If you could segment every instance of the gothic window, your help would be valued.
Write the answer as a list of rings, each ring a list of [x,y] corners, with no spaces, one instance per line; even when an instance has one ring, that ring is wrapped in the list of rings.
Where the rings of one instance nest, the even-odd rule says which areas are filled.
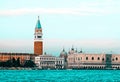
[[[94,57],[92,57],[92,60],[94,60]]]
[[[98,60],[100,60],[100,57],[98,57]]]
[[[86,60],[88,60],[88,57],[86,57]]]
[[[102,58],[102,61],[104,61],[104,58]]]
[[[116,59],[117,60],[118,60],[117,56]]]

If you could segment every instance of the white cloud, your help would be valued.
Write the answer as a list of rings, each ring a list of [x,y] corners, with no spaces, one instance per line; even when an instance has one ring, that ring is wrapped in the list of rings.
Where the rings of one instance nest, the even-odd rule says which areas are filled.
[[[77,14],[81,15],[85,15],[89,14],[84,11],[82,10],[84,9],[78,9],[80,10],[76,9],[64,8],[36,8],[32,9],[26,8],[22,8],[24,9],[18,9],[4,10],[0,10],[0,15],[2,16],[6,15],[4,16],[8,15],[12,16],[10,15],[19,15],[32,14],[70,14],[77,15]]]
[[[62,8],[58,7],[60,8],[43,8],[39,7],[33,8],[29,8],[25,7],[27,8],[14,9],[4,10],[0,10],[0,16],[4,16],[8,15],[6,16],[11,15],[9,16],[14,15],[12,16],[16,15],[20,15],[33,14],[64,14],[69,15],[67,14],[72,15],[86,15],[84,16],[89,15],[104,15],[109,14],[120,13],[119,8],[120,10],[120,1],[118,0],[96,0],[94,1],[80,1],[80,3],[76,3],[76,5],[70,7]]]
[[[59,9],[61,8],[57,9],[55,9],[43,8],[29,9],[27,9],[27,8],[25,9],[18,9],[14,10],[16,9],[6,10],[0,10],[0,15],[3,16],[7,16],[11,15],[9,16],[14,15],[12,16],[16,15],[20,15],[33,14],[63,14],[78,15],[90,15],[98,13],[100,14],[104,14],[105,12],[105,10],[97,9],[93,8],[95,9],[87,8],[78,8],[80,9],[74,8],[76,9],[65,8],[61,9],[63,8]]]
[[[7,16],[11,15],[9,16],[14,15],[19,15],[34,14],[65,14],[69,15],[67,14],[72,15],[102,15],[106,14],[119,13],[119,12],[118,8],[120,7],[108,6],[104,7],[106,6],[99,6],[96,2],[95,4],[91,3],[92,4],[87,4],[83,6],[83,3],[80,7],[74,8],[31,8],[33,9],[29,8],[25,8],[17,9],[4,10],[0,10],[0,16],[6,16],[7,14]]]

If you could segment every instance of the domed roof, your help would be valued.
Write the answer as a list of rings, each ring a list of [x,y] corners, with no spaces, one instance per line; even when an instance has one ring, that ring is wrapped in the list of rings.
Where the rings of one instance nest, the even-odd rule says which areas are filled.
[[[60,57],[67,56],[67,52],[63,49],[61,53],[60,52]]]

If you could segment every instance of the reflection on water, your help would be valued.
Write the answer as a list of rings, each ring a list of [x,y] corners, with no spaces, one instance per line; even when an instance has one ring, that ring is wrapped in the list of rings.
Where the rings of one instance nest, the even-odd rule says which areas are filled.
[[[70,82],[102,82],[100,81],[109,82],[120,82],[120,70],[0,70],[0,81],[4,82],[5,80],[5,82],[8,81],[19,81],[22,82],[20,81],[28,82],[26,81],[35,82],[67,82],[65,81]]]

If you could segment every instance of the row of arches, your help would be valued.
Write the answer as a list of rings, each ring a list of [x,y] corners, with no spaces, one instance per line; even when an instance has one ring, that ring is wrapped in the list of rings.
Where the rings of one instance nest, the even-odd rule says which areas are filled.
[[[108,69],[106,66],[83,66],[79,67],[75,66],[77,67],[71,66],[67,67],[73,69]],[[109,69],[120,69],[120,67],[119,66],[115,66],[110,68]]]

